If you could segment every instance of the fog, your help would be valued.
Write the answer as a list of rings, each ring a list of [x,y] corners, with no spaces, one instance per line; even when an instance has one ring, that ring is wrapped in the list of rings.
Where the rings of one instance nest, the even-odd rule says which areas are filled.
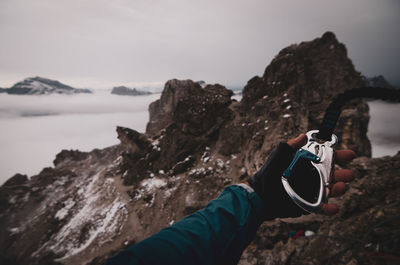
[[[372,157],[379,157],[387,155],[394,155],[400,151],[400,104],[389,103],[381,101],[374,101],[368,103],[370,110],[370,116],[369,129],[368,136],[371,141],[372,147]]]
[[[83,94],[73,95],[20,96],[14,95],[0,94],[0,184],[17,172],[31,176],[38,173],[45,167],[51,166],[56,154],[63,149],[78,149],[82,151],[89,151],[95,148],[102,148],[119,143],[116,132],[116,126],[125,126],[143,132],[148,121],[148,105],[159,98],[160,94],[134,97],[111,95],[109,91],[100,91],[92,95]],[[392,104],[379,101],[369,102],[371,117],[368,136],[371,140],[373,156],[395,155],[400,149],[400,104]],[[236,95],[235,99],[240,100],[240,96]]]
[[[119,143],[116,132],[116,126],[123,126],[144,132],[148,118],[148,105],[159,98],[160,94],[134,97],[112,95],[107,92],[97,93],[93,95],[80,95],[14,96],[0,93],[0,184],[17,172],[29,175],[37,174],[45,167],[51,166],[56,154],[63,149],[78,149],[82,151],[89,151],[95,148],[102,148]]]

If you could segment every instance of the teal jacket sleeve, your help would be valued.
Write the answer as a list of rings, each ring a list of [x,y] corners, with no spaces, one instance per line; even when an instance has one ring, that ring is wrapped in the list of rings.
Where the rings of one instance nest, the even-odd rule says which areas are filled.
[[[209,264],[237,264],[243,251],[248,245],[254,237],[258,228],[261,224],[264,211],[262,201],[255,192],[250,189],[247,185],[242,184],[226,187],[217,199],[213,200],[204,208],[188,216],[171,226],[165,228],[156,234],[132,246],[106,261],[106,265],[117,264]]]

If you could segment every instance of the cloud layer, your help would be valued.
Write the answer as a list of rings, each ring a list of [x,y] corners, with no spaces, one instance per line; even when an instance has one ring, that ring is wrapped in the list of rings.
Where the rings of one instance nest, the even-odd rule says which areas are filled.
[[[159,98],[160,94],[136,97],[110,95],[103,93],[97,93],[93,95],[85,95],[81,94],[70,96],[61,95],[41,96],[12,96],[0,93],[0,185],[7,179],[17,172],[30,175],[36,174],[45,167],[51,166],[56,154],[63,149],[78,149],[82,151],[89,151],[95,148],[102,148],[119,143],[116,132],[116,126],[124,126],[143,132],[148,121],[148,113],[147,109],[149,104]]]

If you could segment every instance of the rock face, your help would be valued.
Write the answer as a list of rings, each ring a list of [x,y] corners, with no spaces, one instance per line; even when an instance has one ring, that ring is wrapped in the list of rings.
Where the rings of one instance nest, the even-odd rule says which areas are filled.
[[[360,73],[355,70],[351,61],[347,56],[347,52],[345,46],[337,41],[333,33],[327,32],[322,37],[311,42],[305,42],[285,48],[277,55],[266,69],[262,77],[255,77],[250,80],[243,91],[243,112],[255,117],[263,116],[268,120],[272,120],[274,124],[268,127],[274,131],[269,131],[267,135],[282,135],[282,132],[302,132],[317,128],[328,105],[334,96],[350,88],[361,87],[363,83]],[[341,141],[339,147],[354,150],[357,154],[370,156],[370,146],[366,136],[368,120],[368,106],[360,101],[352,101],[343,111],[335,132]]]
[[[363,80],[347,57],[345,46],[337,41],[333,33],[326,33],[320,38],[283,49],[268,66],[263,76],[252,78],[244,88],[242,102],[231,100],[232,92],[221,85],[201,85],[190,80],[169,80],[160,98],[149,106],[150,118],[145,134],[128,128],[118,127],[117,132],[121,144],[93,152],[63,151],[57,155],[53,168],[46,168],[38,175],[28,180],[23,176],[16,176],[0,188],[0,232],[0,264],[102,264],[106,258],[129,245],[139,241],[206,205],[208,201],[216,197],[226,185],[239,182],[258,170],[276,144],[311,129],[316,129],[326,107],[335,95],[345,90],[362,85]],[[262,225],[255,240],[244,253],[239,264],[387,264],[396,259],[399,252],[399,193],[398,176],[400,155],[378,159],[370,159],[370,144],[366,134],[369,115],[367,105],[360,99],[347,105],[343,112],[336,131],[340,139],[339,148],[353,148],[361,157],[351,164],[356,169],[357,179],[350,187],[346,196],[337,201],[341,206],[340,215],[333,217],[311,215],[293,219],[277,219]],[[289,239],[290,231],[313,230],[314,236]]]
[[[133,89],[123,86],[113,87],[111,94],[121,95],[132,96],[147,95],[151,94],[151,92],[145,91],[141,91],[134,88]]]
[[[40,77],[31,77],[17,83],[6,91],[8,94],[25,95],[36,95],[51,94],[55,93],[60,94],[89,93],[93,93],[88,89],[77,89],[61,83],[59,81],[53,80],[48,79]]]

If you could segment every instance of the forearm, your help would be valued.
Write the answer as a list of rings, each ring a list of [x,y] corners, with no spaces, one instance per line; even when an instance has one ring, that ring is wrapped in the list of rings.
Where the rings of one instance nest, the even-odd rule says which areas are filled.
[[[254,237],[258,228],[262,221],[262,216],[264,211],[262,201],[255,192],[248,192],[244,188],[237,186],[229,186],[222,192],[218,198],[212,201],[203,209],[192,214],[171,226],[127,249],[108,261],[108,264],[220,264],[236,264],[244,250]],[[132,263],[135,259],[136,263]]]

